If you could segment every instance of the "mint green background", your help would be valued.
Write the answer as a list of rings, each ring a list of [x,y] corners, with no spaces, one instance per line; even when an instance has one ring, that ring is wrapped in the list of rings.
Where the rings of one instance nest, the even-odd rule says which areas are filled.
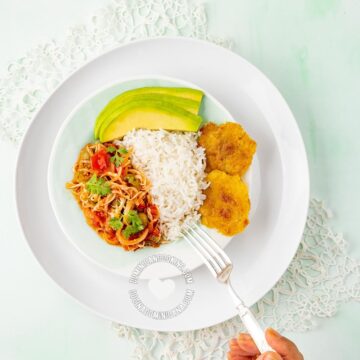
[[[210,32],[215,36],[224,36],[233,39],[233,49],[260,68],[277,86],[288,102],[296,117],[305,141],[310,163],[312,194],[324,200],[334,212],[334,227],[344,233],[350,244],[349,251],[355,256],[360,257],[358,221],[360,217],[360,142],[358,138],[360,131],[360,14],[360,2],[353,0],[207,0]],[[0,359],[41,359],[128,359],[133,348],[130,342],[117,338],[109,323],[88,312],[62,292],[45,274],[32,257],[19,230],[15,215],[15,206],[13,196],[13,175],[16,150],[12,145],[0,141],[1,178],[0,238]],[[0,5],[0,73],[4,72],[8,63],[25,53],[29,48],[52,37],[62,37],[67,26],[82,23],[96,8],[107,4],[107,0],[48,1],[44,0],[1,0]],[[302,350],[306,359],[354,359],[360,356],[360,314],[359,304],[342,305],[339,314],[332,318],[320,320],[316,330],[303,334],[288,334]]]

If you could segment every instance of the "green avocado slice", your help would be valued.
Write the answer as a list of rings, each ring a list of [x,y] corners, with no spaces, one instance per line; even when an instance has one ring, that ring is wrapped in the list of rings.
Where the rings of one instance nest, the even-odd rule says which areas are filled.
[[[103,142],[111,141],[118,138],[122,138],[128,131],[139,128],[151,129],[154,130],[159,129],[183,131],[198,131],[202,121],[201,117],[193,114],[173,104],[158,100],[144,100],[140,101],[132,101],[122,107],[122,112],[118,114],[116,118],[104,128],[101,129],[100,136],[100,141]]]
[[[112,107],[112,111],[106,116],[105,115],[99,124],[95,128],[95,135],[99,136],[102,130],[104,129],[115,119],[123,112],[123,108],[132,102],[151,101],[155,101],[159,103],[164,103],[172,104],[193,114],[197,115],[200,105],[201,104],[191,100],[168,95],[158,94],[139,94],[133,96],[126,101],[116,107]]]
[[[114,98],[109,102],[98,116],[95,123],[94,134],[95,139],[98,139],[103,122],[124,104],[140,96],[163,96],[165,101],[172,102],[178,106],[196,114],[198,114],[203,94],[200,90],[188,88],[156,87],[144,87],[127,91]]]

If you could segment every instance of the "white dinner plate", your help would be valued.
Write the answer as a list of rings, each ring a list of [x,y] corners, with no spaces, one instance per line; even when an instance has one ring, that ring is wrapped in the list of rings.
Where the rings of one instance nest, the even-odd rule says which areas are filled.
[[[270,290],[286,270],[297,249],[305,223],[309,197],[309,181],[306,155],[302,139],[295,120],[285,101],[275,87],[259,70],[242,58],[228,50],[204,41],[182,38],[158,38],[139,41],[120,47],[101,56],[82,67],[59,86],[36,115],[24,138],[19,152],[16,177],[16,197],[19,219],[25,236],[36,258],[53,280],[78,301],[106,318],[139,328],[174,331],[189,330],[210,326],[234,316],[236,312],[226,290],[211,277],[204,265],[193,272],[194,297],[185,310],[177,316],[161,320],[144,315],[135,308],[129,298],[130,285],[128,279],[105,269],[93,263],[68,242],[57,222],[51,207],[47,190],[47,172],[51,148],[62,124],[76,106],[98,90],[126,78],[154,74],[182,79],[196,84],[215,96],[257,142],[257,155],[261,185],[257,210],[245,232],[233,239],[226,249],[235,266],[232,277],[234,286],[247,304],[252,305]],[[155,307],[160,303],[169,305],[184,292],[184,282],[182,276],[173,277],[172,293],[168,298],[156,299],[155,287],[141,279],[138,285],[143,301],[150,307]]]

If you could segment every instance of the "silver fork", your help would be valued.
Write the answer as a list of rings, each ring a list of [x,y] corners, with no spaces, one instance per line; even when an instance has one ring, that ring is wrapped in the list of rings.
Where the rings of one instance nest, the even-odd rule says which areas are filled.
[[[252,337],[260,352],[274,351],[266,341],[264,332],[252,313],[235,291],[232,286],[230,281],[230,277],[233,266],[231,261],[227,255],[209,235],[197,224],[193,224],[184,229],[185,237],[187,240],[203,259],[206,265],[212,274],[217,280],[226,285],[234,302],[239,315],[248,332]]]

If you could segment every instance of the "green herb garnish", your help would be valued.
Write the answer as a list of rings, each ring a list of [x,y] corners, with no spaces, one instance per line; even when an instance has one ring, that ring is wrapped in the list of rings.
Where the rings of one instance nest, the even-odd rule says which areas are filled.
[[[103,196],[105,196],[112,192],[109,184],[102,178],[98,178],[96,174],[94,174],[86,184],[86,188],[89,192]]]
[[[118,149],[118,152],[122,154],[127,154],[128,153],[127,149],[123,148],[119,148],[121,149]]]
[[[116,150],[116,147],[112,146],[110,146],[107,148],[107,152],[109,153],[113,153],[116,152],[117,148]]]
[[[125,177],[125,180],[130,184],[134,186],[135,188],[140,189],[140,182],[139,180],[135,178],[135,176],[130,174]]]
[[[118,230],[122,228],[123,224],[120,218],[111,218],[109,221],[109,223],[110,227],[114,230]]]
[[[111,146],[107,148],[107,152],[110,153],[114,154],[110,159],[111,162],[114,163],[115,166],[118,167],[121,165],[124,160],[124,158],[120,155],[125,154],[126,154],[129,152],[124,148],[117,149],[113,146]]]
[[[132,235],[136,234],[144,229],[144,225],[137,211],[135,210],[130,210],[126,216],[127,216],[127,222],[129,223],[123,232],[123,234],[127,239]]]
[[[118,167],[121,165],[124,160],[124,158],[119,155],[117,151],[114,156],[113,154],[113,156],[110,159],[111,162],[114,163],[115,166]]]
[[[129,182],[130,183],[134,182],[135,178],[135,176],[133,175],[127,175],[125,178],[125,180]]]

